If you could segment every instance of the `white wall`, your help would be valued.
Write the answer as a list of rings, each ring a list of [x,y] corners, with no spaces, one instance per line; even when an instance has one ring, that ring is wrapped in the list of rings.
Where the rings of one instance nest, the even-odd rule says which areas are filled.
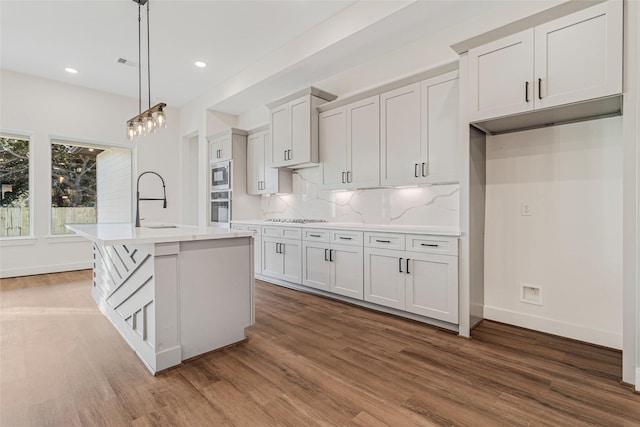
[[[161,173],[167,182],[169,207],[164,211],[159,204],[144,207],[144,215],[151,220],[175,222],[179,221],[179,186],[180,168],[178,144],[179,114],[176,109],[167,109],[168,128],[130,143],[126,139],[125,122],[137,112],[137,100],[117,96],[62,83],[1,70],[0,79],[0,129],[31,134],[32,166],[36,172],[31,187],[32,220],[34,224],[34,234],[31,238],[0,241],[0,276],[4,277],[87,268],[91,265],[91,245],[83,239],[73,236],[50,236],[49,224],[50,208],[50,138],[55,135],[59,139],[96,144],[110,144],[136,147],[137,171],[151,169]]]
[[[616,117],[573,124],[487,137],[486,150],[487,159],[484,314],[487,318],[619,349],[622,343],[622,117]],[[541,286],[542,306],[520,302],[520,286],[521,282]],[[531,204],[533,215],[521,216],[521,203]]]
[[[131,187],[132,177],[132,155],[131,150],[115,148],[110,148],[100,153],[97,157],[96,171],[97,197],[97,222],[101,223],[116,222],[125,222],[130,220],[132,209],[132,191]]]

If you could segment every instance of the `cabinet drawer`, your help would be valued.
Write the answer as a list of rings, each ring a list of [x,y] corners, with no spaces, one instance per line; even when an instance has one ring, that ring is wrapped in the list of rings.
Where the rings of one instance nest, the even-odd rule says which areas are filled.
[[[303,240],[308,241],[313,241],[328,242],[330,237],[330,231],[323,229],[303,229]]]
[[[364,234],[365,238],[365,246],[370,247],[383,248],[401,250],[405,249],[405,234],[389,233],[367,232]]]
[[[406,235],[406,250],[409,251],[450,255],[458,255],[458,238],[453,238],[429,235]]]
[[[262,226],[262,236],[285,238],[290,239],[301,240],[302,233],[301,232],[301,228],[297,227],[291,227],[269,226]]]
[[[363,246],[363,232],[343,230],[331,230],[331,242],[337,244],[359,246]]]

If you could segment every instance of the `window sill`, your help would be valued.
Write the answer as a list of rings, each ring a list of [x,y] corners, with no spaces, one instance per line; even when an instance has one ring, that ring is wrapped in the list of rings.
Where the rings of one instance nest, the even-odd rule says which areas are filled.
[[[22,236],[18,237],[4,237],[0,238],[0,247],[24,246],[35,245],[37,241],[37,239],[33,237],[29,236]]]

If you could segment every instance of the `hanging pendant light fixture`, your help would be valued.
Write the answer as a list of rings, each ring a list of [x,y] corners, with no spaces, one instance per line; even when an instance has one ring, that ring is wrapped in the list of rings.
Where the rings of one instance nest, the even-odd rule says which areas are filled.
[[[130,141],[135,137],[154,132],[157,128],[166,127],[166,117],[163,110],[167,105],[164,103],[160,103],[152,107],[151,106],[150,71],[150,43],[149,20],[149,0],[133,0],[138,6],[138,34],[139,42],[138,46],[139,90],[139,114],[127,121],[127,136]],[[142,79],[141,56],[141,7],[146,4],[147,8],[147,49],[148,91],[148,109],[142,112]]]

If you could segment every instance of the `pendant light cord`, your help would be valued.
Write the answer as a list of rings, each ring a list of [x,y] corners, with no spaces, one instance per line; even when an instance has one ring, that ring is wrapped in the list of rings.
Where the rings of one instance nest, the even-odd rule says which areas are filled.
[[[147,41],[148,67],[148,108],[151,109],[151,100],[150,79],[150,38],[149,23],[150,25],[149,18],[149,7],[150,1],[148,1],[147,4]]]
[[[139,72],[139,114],[141,114],[141,72],[142,74],[141,67],[141,7],[139,3],[138,5],[138,25],[139,47],[138,45],[139,51],[138,60]]]

